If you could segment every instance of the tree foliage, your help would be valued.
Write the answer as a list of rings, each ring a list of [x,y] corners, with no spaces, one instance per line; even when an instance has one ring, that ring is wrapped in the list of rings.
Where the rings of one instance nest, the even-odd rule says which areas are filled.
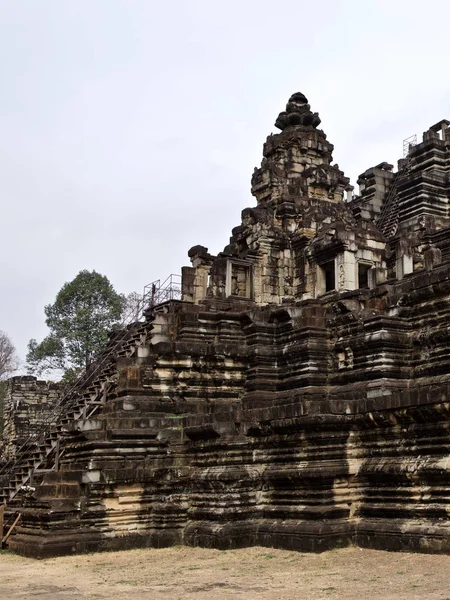
[[[58,293],[54,303],[45,306],[46,323],[50,331],[49,335],[39,344],[35,339],[30,340],[28,347],[27,361],[30,372],[39,373],[54,369],[63,370],[70,379],[91,364],[95,356],[108,341],[108,334],[119,322],[125,303],[124,297],[116,292],[107,277],[93,271],[82,270],[72,281],[65,284]]]

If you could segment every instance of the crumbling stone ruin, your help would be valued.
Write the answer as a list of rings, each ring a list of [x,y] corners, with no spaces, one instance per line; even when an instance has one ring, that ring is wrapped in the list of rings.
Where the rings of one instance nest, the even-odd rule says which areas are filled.
[[[33,376],[16,376],[9,379],[7,383],[3,413],[4,417],[3,428],[3,443],[1,447],[4,459],[10,460],[15,458],[17,450],[36,432],[40,430],[47,420],[52,408],[61,396],[62,389],[59,384],[40,380]]]
[[[129,325],[105,350],[95,369],[70,396],[58,403],[58,419],[3,473],[4,497],[9,510],[20,510],[22,516],[9,548],[36,557],[86,551],[179,544],[198,545],[223,549],[253,545],[317,551],[353,544],[371,548],[431,552],[450,552],[450,373],[450,219],[450,132],[445,120],[425,131],[422,142],[409,146],[397,169],[383,162],[359,176],[360,196],[354,196],[348,179],[332,160],[332,147],[304,95],[296,93],[275,122],[280,133],[267,137],[261,165],[252,176],[252,192],[258,204],[243,211],[241,225],[233,229],[229,244],[216,257],[200,244],[189,251],[192,266],[182,269],[182,298],[149,306],[144,321]],[[32,474],[36,483],[32,495],[20,493]]]

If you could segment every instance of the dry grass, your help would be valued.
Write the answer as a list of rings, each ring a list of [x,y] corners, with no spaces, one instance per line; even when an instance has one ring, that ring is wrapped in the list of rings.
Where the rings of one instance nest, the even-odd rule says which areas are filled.
[[[141,600],[211,600],[228,600],[242,598],[249,600],[304,600],[335,599],[356,600],[373,598],[386,600],[423,599],[450,600],[450,556],[390,553],[352,548],[332,551],[317,555],[262,548],[253,548],[223,552],[196,548],[177,547],[163,550],[141,550],[74,556],[38,561],[23,558],[7,553],[0,553],[0,598],[7,600],[31,599],[56,600],[105,599],[131,597]]]

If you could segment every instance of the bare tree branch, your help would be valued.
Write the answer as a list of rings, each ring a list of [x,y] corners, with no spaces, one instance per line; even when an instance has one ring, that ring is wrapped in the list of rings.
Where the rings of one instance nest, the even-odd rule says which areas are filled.
[[[7,334],[0,330],[0,380],[8,378],[19,366],[19,362],[14,345],[13,344]]]

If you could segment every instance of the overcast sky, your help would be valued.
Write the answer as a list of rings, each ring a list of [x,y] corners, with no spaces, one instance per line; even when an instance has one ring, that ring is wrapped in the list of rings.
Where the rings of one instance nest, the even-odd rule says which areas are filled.
[[[187,249],[198,243],[217,253],[226,245],[232,228],[240,223],[240,210],[255,204],[250,193],[250,176],[261,159],[262,145],[291,94],[299,90],[307,96],[314,111],[318,111],[329,140],[335,145],[334,158],[355,186],[358,174],[384,160],[395,162],[402,155],[402,140],[450,116],[449,39],[450,5],[448,1],[295,0],[0,0],[0,193],[2,208],[0,271],[0,328],[9,334],[23,360],[28,340],[46,336],[43,307],[53,301],[58,290],[84,268],[106,274],[117,290],[127,294],[188,264]]]

